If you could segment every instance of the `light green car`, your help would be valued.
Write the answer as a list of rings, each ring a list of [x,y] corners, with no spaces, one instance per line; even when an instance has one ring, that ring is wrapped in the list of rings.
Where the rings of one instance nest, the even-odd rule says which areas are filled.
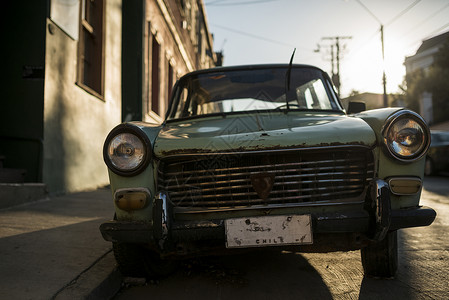
[[[100,229],[105,240],[111,241],[119,268],[125,276],[154,278],[167,275],[173,271],[179,259],[192,256],[217,254],[255,247],[274,247],[302,252],[318,252],[360,250],[365,276],[393,277],[397,269],[397,229],[430,225],[437,214],[432,208],[419,206],[426,152],[431,141],[428,127],[418,114],[402,108],[389,108],[366,111],[359,105],[351,104],[348,113],[344,110],[326,72],[312,66],[287,64],[216,68],[188,73],[177,82],[165,120],[159,127],[138,121],[120,124],[109,133],[104,146],[104,160],[108,167],[115,211],[114,220],[101,225]]]

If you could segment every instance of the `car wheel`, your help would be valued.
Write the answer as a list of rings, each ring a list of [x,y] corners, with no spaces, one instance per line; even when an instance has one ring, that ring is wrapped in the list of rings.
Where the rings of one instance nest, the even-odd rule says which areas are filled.
[[[424,174],[427,176],[433,175],[434,173],[434,165],[432,160],[428,157],[427,156],[425,163],[425,167]]]
[[[142,246],[137,244],[121,243],[113,243],[113,250],[115,258],[117,262],[119,271],[125,276],[132,277],[138,277],[150,279],[156,279],[168,276],[176,270],[178,262],[174,260],[165,259],[161,259],[158,253],[147,249]]]
[[[394,276],[397,270],[398,264],[398,256],[397,235],[397,231],[389,232],[383,240],[369,246],[361,249],[361,258],[365,276],[372,277],[390,278]]]

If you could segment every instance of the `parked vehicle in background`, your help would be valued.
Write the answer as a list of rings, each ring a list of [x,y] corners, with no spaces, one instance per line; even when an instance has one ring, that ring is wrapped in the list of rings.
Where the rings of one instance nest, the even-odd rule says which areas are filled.
[[[290,65],[264,65],[218,68],[193,72],[184,76],[177,82],[164,123],[158,126],[140,122],[124,123],[113,129],[105,140],[104,161],[108,165],[116,219],[102,224],[100,229],[106,241],[111,241],[119,268],[125,275],[155,277],[167,275],[174,268],[176,258],[219,253],[254,247],[280,247],[296,251],[312,252],[343,251],[360,249],[364,273],[369,276],[392,277],[397,269],[397,229],[431,225],[436,214],[432,208],[419,206],[425,158],[430,142],[430,133],[424,120],[414,112],[399,108],[388,108],[349,114],[345,112],[327,74],[315,66]]]
[[[426,158],[425,175],[434,175],[442,171],[449,171],[449,131],[431,130],[431,144],[428,152]]]

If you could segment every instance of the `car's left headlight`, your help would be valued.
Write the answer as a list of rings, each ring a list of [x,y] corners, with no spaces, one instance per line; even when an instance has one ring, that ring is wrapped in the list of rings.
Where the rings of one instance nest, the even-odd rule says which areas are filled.
[[[382,131],[385,146],[389,153],[398,160],[405,161],[414,161],[422,157],[427,151],[430,144],[430,133],[427,125],[421,116],[409,110],[403,110],[395,113],[388,118]]]
[[[109,133],[104,144],[103,153],[105,163],[112,172],[122,176],[133,176],[138,174],[146,168],[151,158],[151,144],[148,138],[138,127],[131,124],[120,124]]]

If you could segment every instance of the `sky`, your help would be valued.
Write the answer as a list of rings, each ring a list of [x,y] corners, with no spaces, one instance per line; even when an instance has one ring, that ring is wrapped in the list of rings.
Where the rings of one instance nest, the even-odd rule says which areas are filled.
[[[449,0],[270,0],[204,0],[209,28],[214,38],[214,51],[222,51],[224,56],[224,66],[266,63],[288,63],[295,47],[294,63],[314,65],[331,74],[332,69],[331,58],[331,46],[336,49],[336,37],[339,37],[340,59],[341,96],[346,98],[352,91],[378,93],[383,93],[382,74],[385,68],[387,93],[397,93],[405,75],[404,57],[414,55],[423,41],[436,35],[449,31]],[[382,59],[381,24],[384,29],[384,60]]]

